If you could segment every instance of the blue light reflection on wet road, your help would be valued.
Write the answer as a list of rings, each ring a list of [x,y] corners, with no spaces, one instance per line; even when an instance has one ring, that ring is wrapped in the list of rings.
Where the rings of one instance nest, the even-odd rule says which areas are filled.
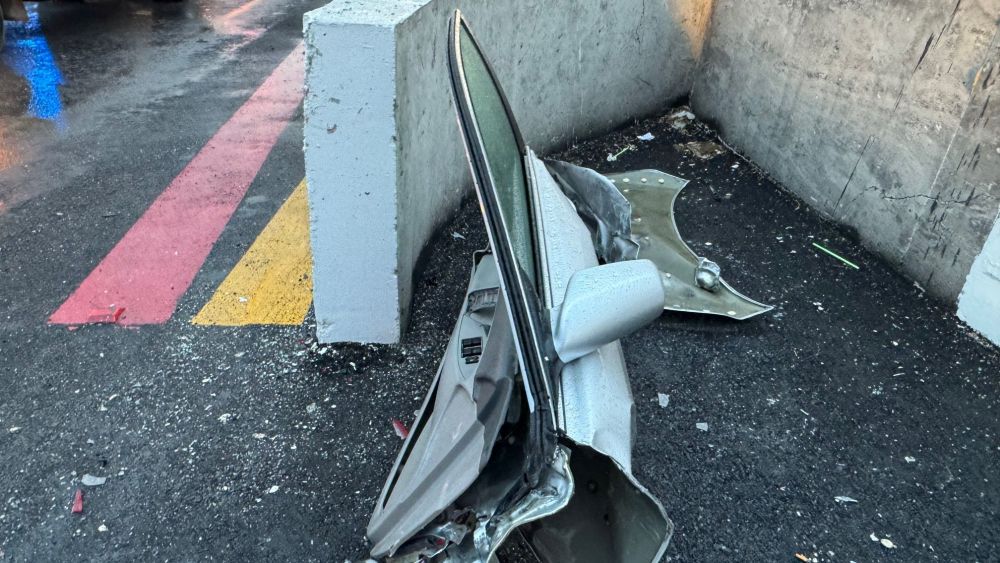
[[[28,115],[53,122],[61,129],[65,126],[62,114],[63,110],[59,86],[63,84],[63,77],[41,28],[36,5],[30,3],[27,7],[29,19],[26,23],[8,22],[7,43],[0,57],[7,66],[27,81],[30,92],[30,98],[27,110]]]

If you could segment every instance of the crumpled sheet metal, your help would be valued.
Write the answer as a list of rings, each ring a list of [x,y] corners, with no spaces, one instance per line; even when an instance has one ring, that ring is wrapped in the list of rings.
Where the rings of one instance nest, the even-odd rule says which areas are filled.
[[[721,278],[716,289],[711,291],[698,286],[696,278],[703,260],[686,245],[677,228],[674,213],[674,205],[677,197],[688,181],[654,169],[606,175],[632,206],[631,232],[633,238],[639,245],[638,257],[653,260],[664,274],[667,299],[664,309],[677,311],[719,315],[742,320],[770,311],[773,307],[748,298],[734,289]]]
[[[631,238],[631,204],[621,193],[608,183],[608,179],[594,170],[560,161],[551,160],[546,162],[547,169],[556,179],[567,196],[577,209],[577,213],[592,233],[594,246],[599,258],[606,262],[616,262],[638,258],[639,245]]]
[[[656,170],[644,170],[602,175],[590,169],[551,159],[546,164],[591,230],[598,255],[606,262],[645,258],[654,262],[663,274],[663,281],[667,296],[664,310],[718,315],[738,320],[744,320],[769,311],[772,307],[746,297],[727,284],[718,274],[719,266],[705,258],[697,256],[685,243],[677,229],[674,214],[674,202],[688,181]],[[717,278],[717,283],[705,284],[705,275]]]

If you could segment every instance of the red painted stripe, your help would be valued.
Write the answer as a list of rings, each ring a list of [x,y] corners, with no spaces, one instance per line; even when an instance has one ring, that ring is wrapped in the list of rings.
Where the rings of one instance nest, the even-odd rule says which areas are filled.
[[[279,137],[294,114],[303,97],[304,61],[301,43],[271,74],[249,99],[216,133],[76,290],[48,320],[53,324],[86,324],[94,311],[125,308],[117,322],[124,325],[157,324],[166,322],[174,312],[178,300],[187,289]]]

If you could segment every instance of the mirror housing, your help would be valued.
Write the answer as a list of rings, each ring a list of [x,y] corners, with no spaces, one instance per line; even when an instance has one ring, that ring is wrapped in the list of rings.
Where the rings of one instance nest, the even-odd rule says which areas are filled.
[[[656,319],[663,311],[665,296],[660,271],[651,260],[641,259],[605,264],[577,271],[569,280],[562,304],[553,311],[553,338],[556,351],[563,362],[569,362],[586,355],[604,345],[626,336]]]

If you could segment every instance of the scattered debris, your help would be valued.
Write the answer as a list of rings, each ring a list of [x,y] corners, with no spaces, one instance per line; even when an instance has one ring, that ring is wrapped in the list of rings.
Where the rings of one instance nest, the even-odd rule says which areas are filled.
[[[872,532],[869,537],[873,542],[877,542],[886,548],[890,549],[894,549],[897,547],[890,539],[886,538],[879,538]]]
[[[89,313],[87,322],[93,324],[113,324],[117,323],[125,311],[125,307],[115,307],[114,306],[104,309],[94,309]]]
[[[95,476],[90,474],[86,474],[81,478],[81,483],[85,486],[100,486],[105,484],[108,478],[106,477]]]
[[[682,108],[679,108],[666,116],[665,121],[671,125],[675,130],[682,131],[696,118],[692,112]]]
[[[229,413],[224,413],[218,417],[218,421],[223,424],[227,424],[233,417],[233,415]]]
[[[73,514],[81,514],[83,511],[83,489],[77,489],[71,510]]]
[[[661,408],[666,408],[669,404],[669,399],[670,399],[669,395],[662,393],[658,393],[658,403]]]
[[[860,270],[859,266],[836,253],[829,249],[813,241],[812,246],[833,257],[840,261],[846,265],[856,270]]]
[[[704,422],[698,422],[700,423],[696,423],[696,428],[699,430],[704,431],[708,431],[709,427],[708,423]]]
[[[904,460],[908,463],[912,463],[916,462],[916,458],[908,455],[904,457]]]
[[[641,141],[647,141],[645,142],[651,141],[655,139],[655,136],[650,132],[645,133],[645,134],[637,136],[637,139]]]
[[[306,412],[310,414],[314,413],[318,410],[318,406],[314,403],[310,403],[306,408]]]
[[[799,553],[795,553],[795,557],[801,561],[807,562],[811,562],[811,559],[807,556],[803,554]]]
[[[859,502],[855,499],[848,496],[835,496],[835,501],[842,504],[857,503]]]
[[[267,494],[273,494],[278,492],[280,488],[278,485],[273,485],[267,490]]]
[[[108,531],[108,527],[104,524],[102,524],[98,526],[97,531],[103,533]]]
[[[466,237],[460,233],[456,232],[452,232],[452,236],[454,239],[465,240]]]
[[[407,428],[400,420],[393,418],[391,421],[394,430],[397,436],[401,439],[406,439],[408,435],[409,431]]]
[[[611,153],[608,154],[607,159],[608,162],[613,162],[617,160],[621,156],[625,153],[631,150],[635,150],[636,149],[635,145],[630,144],[622,148],[619,152],[612,155]]]
[[[266,434],[262,433],[255,433],[251,436],[256,439],[264,439],[266,438]]]
[[[13,427],[9,428],[8,432],[11,433],[16,433],[21,430],[22,427],[14,426],[16,427]]]
[[[676,149],[703,160],[707,160],[726,153],[725,149],[720,145],[711,141],[693,141],[675,145]]]

